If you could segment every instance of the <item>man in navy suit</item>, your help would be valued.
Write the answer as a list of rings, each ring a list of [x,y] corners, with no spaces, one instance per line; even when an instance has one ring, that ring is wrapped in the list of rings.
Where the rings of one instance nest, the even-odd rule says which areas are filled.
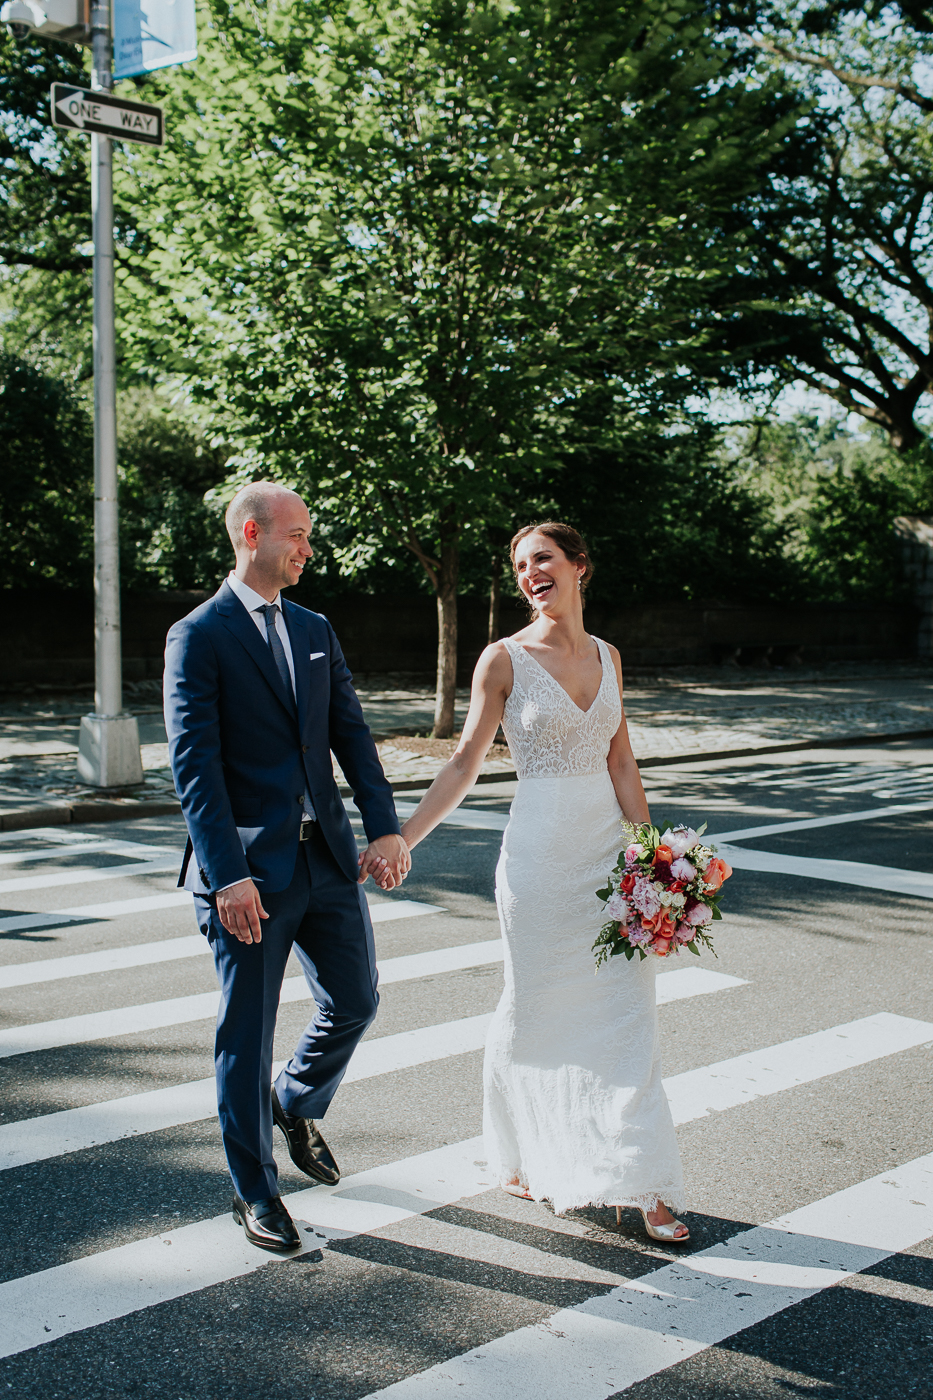
[[[283,1131],[293,1163],[313,1179],[333,1185],[341,1175],[315,1121],[326,1112],[356,1046],[377,1013],[378,990],[372,927],[362,886],[369,873],[385,890],[400,885],[411,866],[392,796],[333,629],[325,617],[281,599],[281,590],[296,583],[311,556],[309,512],[299,495],[271,482],[245,486],[230,503],[225,520],[236,555],[236,567],[213,597],[173,626],[168,634],[165,663],[165,715],[173,774],[190,838],[178,884],[194,892],[198,924],[210,942],[222,991],[215,1046],[219,1117],[227,1160],[234,1185],[234,1216],[254,1245],[283,1252],[298,1246],[299,1236],[280,1197],[272,1148],[273,1123]],[[294,948],[317,1007],[292,1057],[272,1084],[273,1037],[285,964]],[[332,773],[331,749],[350,783],[370,845],[361,857]]]

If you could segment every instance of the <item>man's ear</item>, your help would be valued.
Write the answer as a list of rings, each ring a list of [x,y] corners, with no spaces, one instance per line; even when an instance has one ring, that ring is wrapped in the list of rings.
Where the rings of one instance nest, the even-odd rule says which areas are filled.
[[[243,524],[243,536],[249,548],[254,550],[260,533],[260,528],[255,520],[249,519]]]

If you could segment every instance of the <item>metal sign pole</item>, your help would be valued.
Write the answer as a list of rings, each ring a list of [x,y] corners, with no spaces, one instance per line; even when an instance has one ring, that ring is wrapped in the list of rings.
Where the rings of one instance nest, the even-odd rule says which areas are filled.
[[[112,147],[111,137],[92,131],[91,165],[94,253],[93,276],[94,433],[95,655],[95,714],[82,718],[79,742],[78,775],[97,787],[126,787],[143,781],[136,717],[123,713],[121,643],[115,369]],[[93,90],[110,90],[113,82],[109,4],[95,0],[91,7]]]

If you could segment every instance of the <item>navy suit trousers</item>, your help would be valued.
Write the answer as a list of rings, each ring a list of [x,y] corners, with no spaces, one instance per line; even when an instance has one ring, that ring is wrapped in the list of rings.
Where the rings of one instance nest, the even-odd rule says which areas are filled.
[[[344,1075],[354,1050],[375,1016],[378,1003],[376,960],[372,926],[363,890],[339,868],[315,822],[310,841],[300,843],[292,882],[284,891],[259,894],[269,919],[262,921],[262,942],[244,945],[221,925],[213,897],[195,896],[198,923],[210,941],[222,993],[214,1048],[219,1117],[226,1157],[237,1194],[246,1202],[275,1197],[279,1191],[272,1145],[271,1090],[274,1034],[280,993],[288,956],[294,947],[316,1005],[315,1014],[274,1085],[283,1108],[293,1115],[312,1118],[323,1116]]]

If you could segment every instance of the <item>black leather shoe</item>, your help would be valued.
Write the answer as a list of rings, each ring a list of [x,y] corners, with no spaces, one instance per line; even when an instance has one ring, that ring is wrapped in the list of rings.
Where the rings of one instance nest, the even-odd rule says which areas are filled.
[[[301,1244],[298,1232],[280,1196],[247,1203],[234,1194],[233,1205],[233,1217],[244,1229],[247,1239],[258,1247],[277,1252],[290,1252]]]
[[[313,1179],[327,1185],[335,1185],[340,1179],[340,1171],[334,1158],[313,1119],[298,1117],[287,1113],[281,1106],[274,1087],[272,1093],[273,1120],[285,1136],[290,1157],[298,1169]]]

